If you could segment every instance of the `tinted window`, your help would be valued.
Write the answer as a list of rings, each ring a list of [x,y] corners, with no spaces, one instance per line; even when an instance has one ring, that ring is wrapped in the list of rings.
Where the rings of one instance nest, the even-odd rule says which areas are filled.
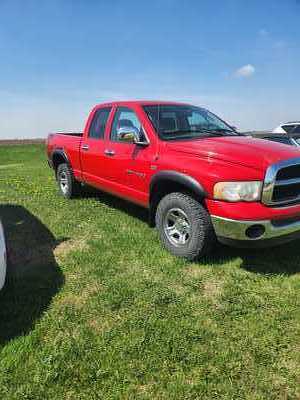
[[[119,128],[128,127],[133,127],[137,129],[140,133],[140,140],[145,140],[143,133],[141,124],[136,114],[132,109],[125,107],[119,107],[116,112],[114,118],[112,126],[111,135],[111,140],[114,141],[118,141],[117,134],[117,132]]]
[[[156,105],[151,105],[143,107],[148,117],[161,138],[165,140],[192,138],[198,138],[206,135],[237,135],[235,131],[228,125],[212,113],[205,109],[187,105],[173,105],[160,104]]]
[[[295,130],[294,128],[293,133],[300,133],[300,125],[296,125]]]
[[[89,131],[89,135],[87,135],[91,138],[100,139],[104,138],[105,127],[111,110],[111,108],[101,108],[103,109],[99,109],[95,112]]]
[[[289,133],[294,129],[295,125],[283,125],[282,127],[285,132]]]

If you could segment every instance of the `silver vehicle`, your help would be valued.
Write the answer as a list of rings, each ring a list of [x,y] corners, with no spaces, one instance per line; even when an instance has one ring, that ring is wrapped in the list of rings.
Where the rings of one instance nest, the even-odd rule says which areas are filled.
[[[300,137],[300,121],[296,121],[292,122],[289,122],[280,124],[280,125],[273,130],[273,133],[280,134],[298,134]]]
[[[3,226],[0,219],[0,291],[3,287],[5,282],[7,263],[7,259],[6,244],[5,239]]]
[[[294,121],[296,122],[290,122],[284,123],[280,125],[272,131],[251,131],[242,133],[245,135],[267,140],[284,144],[297,147],[300,147],[300,122]]]

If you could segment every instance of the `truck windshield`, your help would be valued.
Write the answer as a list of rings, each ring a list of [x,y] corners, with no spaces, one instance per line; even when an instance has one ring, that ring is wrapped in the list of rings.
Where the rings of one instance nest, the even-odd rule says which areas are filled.
[[[239,135],[232,128],[212,113],[205,109],[188,105],[178,105],[158,104],[156,105],[145,105],[143,108],[158,134],[161,139],[166,140],[188,139],[211,136],[218,136]]]

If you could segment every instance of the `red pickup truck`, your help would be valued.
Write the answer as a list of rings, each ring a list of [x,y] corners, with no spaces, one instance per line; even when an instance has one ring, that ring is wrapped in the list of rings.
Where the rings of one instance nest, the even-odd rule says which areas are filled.
[[[48,163],[53,168],[62,195],[69,199],[77,194],[85,184],[95,187],[138,204],[149,209],[149,219],[151,226],[156,226],[164,246],[173,254],[192,260],[209,253],[216,240],[232,245],[249,246],[274,245],[300,237],[300,151],[286,145],[243,136],[215,115],[206,109],[186,104],[166,102],[127,101],[101,104],[94,107],[89,116],[83,133],[60,133],[50,134],[47,141]]]

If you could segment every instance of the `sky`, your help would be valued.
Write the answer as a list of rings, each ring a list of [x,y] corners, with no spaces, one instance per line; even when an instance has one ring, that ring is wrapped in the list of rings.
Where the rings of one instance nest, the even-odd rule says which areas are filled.
[[[300,120],[300,28],[300,0],[294,0],[201,0],[50,0],[0,0],[0,138],[44,138],[49,132],[68,130],[82,130],[91,106],[105,101],[133,99],[151,99],[182,101],[206,107],[242,130],[272,129],[282,122],[292,120]]]

